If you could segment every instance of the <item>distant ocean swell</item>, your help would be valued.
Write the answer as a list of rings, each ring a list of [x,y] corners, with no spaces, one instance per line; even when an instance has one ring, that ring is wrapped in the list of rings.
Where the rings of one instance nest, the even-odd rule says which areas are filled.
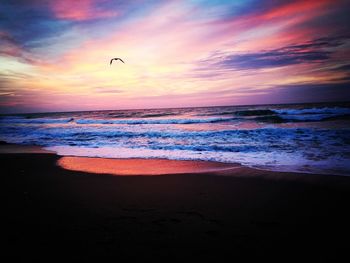
[[[60,155],[70,155],[121,158],[162,158],[188,160],[203,160],[236,163],[258,168],[271,170],[350,175],[350,107],[342,105],[332,105],[312,106],[301,104],[292,106],[276,105],[265,107],[258,106],[169,109],[59,113],[10,115],[0,117],[0,140],[12,143],[38,145],[57,151]]]
[[[262,110],[225,111],[210,112],[192,116],[189,118],[160,118],[162,117],[175,116],[175,113],[142,114],[106,114],[106,116],[97,116],[102,118],[73,118],[61,118],[33,116],[7,116],[0,118],[0,123],[11,123],[15,124],[26,123],[30,124],[61,123],[92,124],[176,124],[210,123],[236,121],[256,121],[277,123],[288,122],[328,121],[333,120],[350,119],[350,108],[312,108],[310,109],[284,109]],[[198,118],[198,116],[207,116],[204,118]],[[220,117],[209,117],[211,116],[222,116]]]

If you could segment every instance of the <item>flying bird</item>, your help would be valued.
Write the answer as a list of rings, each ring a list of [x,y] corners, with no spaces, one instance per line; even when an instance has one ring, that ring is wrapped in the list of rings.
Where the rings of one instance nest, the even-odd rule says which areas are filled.
[[[119,60],[125,64],[125,62],[120,58],[112,58],[110,61],[110,65],[112,65],[113,60]]]

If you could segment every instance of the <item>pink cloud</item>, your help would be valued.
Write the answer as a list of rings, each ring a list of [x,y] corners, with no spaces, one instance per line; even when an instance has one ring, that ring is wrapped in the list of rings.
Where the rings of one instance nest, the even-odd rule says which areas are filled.
[[[314,12],[320,9],[320,8],[323,9],[335,2],[334,1],[326,0],[319,0],[315,1],[298,1],[286,4],[273,9],[269,12],[265,13],[260,18],[266,20],[278,18],[283,18],[297,15],[304,12],[311,12],[311,14],[315,14]]]
[[[227,35],[231,35],[236,45],[235,40],[243,39],[247,40],[251,38],[258,40],[251,43],[245,42],[248,48],[262,48],[263,46],[272,47],[268,44],[274,44],[275,47],[286,44],[316,38],[321,33],[325,33],[325,30],[332,31],[332,28],[328,28],[322,27],[317,30],[313,27],[305,26],[308,22],[327,14],[330,10],[335,1],[328,0],[312,1],[303,1],[301,0],[279,5],[267,11],[259,13],[252,13],[238,17],[234,17],[230,19],[216,20],[205,25],[206,27],[213,26],[217,28],[216,39],[227,38]]]
[[[8,56],[20,56],[20,55],[22,52],[21,48],[19,46],[9,33],[2,31],[0,31],[0,54],[2,54]]]
[[[98,8],[98,0],[79,0],[75,1],[67,0],[61,0],[59,1],[54,1],[51,7],[56,17],[60,19],[80,21],[94,19],[109,17],[117,16],[119,13],[115,10],[104,10]]]

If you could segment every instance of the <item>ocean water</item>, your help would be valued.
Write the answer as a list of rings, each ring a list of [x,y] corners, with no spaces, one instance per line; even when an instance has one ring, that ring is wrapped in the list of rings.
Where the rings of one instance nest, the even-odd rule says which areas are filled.
[[[202,160],[241,164],[245,166],[268,170],[345,175],[350,175],[350,103],[324,103],[319,104],[268,105],[254,106],[239,106],[130,110],[122,110],[52,113],[7,115],[0,116],[0,140],[12,143],[42,146],[61,155],[120,158],[161,158],[185,160]]]

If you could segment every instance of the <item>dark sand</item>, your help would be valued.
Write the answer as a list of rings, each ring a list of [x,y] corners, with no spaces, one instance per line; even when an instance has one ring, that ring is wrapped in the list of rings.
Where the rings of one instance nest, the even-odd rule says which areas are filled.
[[[39,259],[46,262],[58,261],[71,262],[112,262],[137,260],[209,260],[213,262],[245,260],[249,259],[291,262],[308,260],[312,262],[337,261],[342,256],[348,256],[348,242],[350,235],[350,216],[348,212],[350,205],[350,177],[323,176],[265,172],[244,168],[223,172],[153,176],[115,176],[86,173],[66,170],[56,165],[60,157],[46,153],[0,154],[2,171],[1,192],[5,202],[0,215],[5,220],[2,226],[3,251],[11,256],[11,261],[29,262]]]

